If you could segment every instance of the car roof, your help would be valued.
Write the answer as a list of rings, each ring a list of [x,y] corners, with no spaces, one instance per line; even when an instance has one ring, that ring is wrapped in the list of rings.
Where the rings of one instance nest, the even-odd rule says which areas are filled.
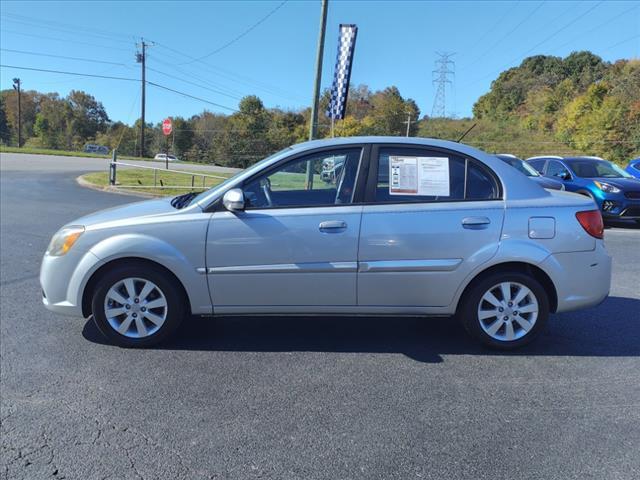
[[[555,155],[541,155],[539,156],[533,156],[526,159],[526,161],[535,160],[557,159],[561,160],[564,158],[563,157]]]
[[[593,156],[573,156],[569,157],[564,157],[564,160],[584,160],[603,161],[607,161],[603,159],[604,158]]]

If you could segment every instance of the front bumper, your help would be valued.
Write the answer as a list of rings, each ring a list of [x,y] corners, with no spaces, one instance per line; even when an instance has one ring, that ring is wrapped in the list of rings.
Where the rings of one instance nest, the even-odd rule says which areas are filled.
[[[74,316],[82,316],[82,294],[89,273],[99,265],[100,260],[90,252],[76,251],[72,250],[64,256],[52,256],[45,254],[42,261],[40,272],[40,282],[42,290],[42,301],[46,308],[55,313]]]
[[[556,312],[562,312],[591,307],[600,304],[609,294],[611,282],[611,269],[612,261],[605,248],[603,241],[598,240],[594,251],[558,253],[549,256],[541,265],[545,271],[552,273],[552,278],[557,291],[558,303]]]
[[[640,219],[640,200],[636,199],[629,199],[621,195],[619,195],[614,198],[605,198],[598,201],[598,205],[604,218],[613,219]]]

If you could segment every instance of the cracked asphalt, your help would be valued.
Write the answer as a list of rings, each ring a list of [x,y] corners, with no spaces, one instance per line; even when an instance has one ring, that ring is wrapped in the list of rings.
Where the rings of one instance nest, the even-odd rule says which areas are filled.
[[[81,161],[60,159],[50,166],[40,157],[1,154],[0,187],[0,478],[5,479],[355,479],[636,479],[640,467],[640,229],[613,228],[606,231],[606,245],[615,260],[611,296],[598,308],[553,316],[541,339],[516,353],[502,354],[484,350],[467,337],[460,326],[447,319],[355,318],[234,318],[192,319],[171,343],[153,350],[123,350],[107,345],[89,320],[57,316],[41,306],[38,276],[40,259],[52,234],[64,223],[88,212],[136,200],[130,197],[83,189],[74,180],[83,170]]]

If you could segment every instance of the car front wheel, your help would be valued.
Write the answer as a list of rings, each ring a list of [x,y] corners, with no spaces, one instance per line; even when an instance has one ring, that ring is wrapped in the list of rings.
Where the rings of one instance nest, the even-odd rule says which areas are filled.
[[[99,330],[114,344],[124,347],[147,347],[155,345],[163,341],[177,329],[185,315],[185,302],[180,291],[168,275],[159,268],[149,265],[131,265],[117,267],[107,272],[97,283],[92,302],[93,318]]]
[[[490,275],[471,285],[464,297],[460,312],[462,322],[468,332],[487,346],[500,349],[512,349],[525,345],[534,339],[544,327],[549,317],[549,301],[546,291],[534,277],[525,274],[514,272],[512,273],[501,273]]]

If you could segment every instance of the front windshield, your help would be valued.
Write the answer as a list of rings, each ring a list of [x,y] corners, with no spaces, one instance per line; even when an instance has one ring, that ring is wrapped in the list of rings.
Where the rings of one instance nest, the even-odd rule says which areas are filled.
[[[227,185],[238,179],[236,178],[245,173],[248,169],[243,169],[238,172],[229,178],[225,180],[219,184],[209,189],[202,192],[193,198],[189,204],[190,205],[198,202],[216,191],[220,189],[224,189],[226,185]],[[252,169],[256,168],[265,163],[285,152],[292,149],[291,147],[287,147],[261,160],[248,168]]]
[[[539,176],[538,172],[532,167],[521,159],[515,157],[499,156],[500,159],[511,166],[515,168],[522,173],[527,176]]]
[[[567,162],[570,167],[578,177],[589,178],[632,178],[631,175],[613,163],[604,160],[582,159],[567,160]]]

